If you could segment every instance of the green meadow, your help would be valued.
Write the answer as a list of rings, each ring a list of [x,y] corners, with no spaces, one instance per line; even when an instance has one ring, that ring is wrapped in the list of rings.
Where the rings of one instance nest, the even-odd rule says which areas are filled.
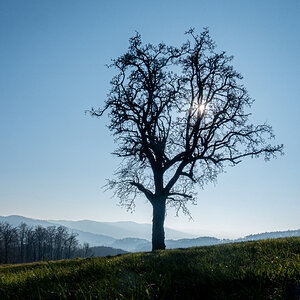
[[[149,253],[137,253],[111,257],[78,259],[0,266],[0,299],[182,299],[186,300],[191,299],[300,299],[300,237],[220,245],[161,251]]]

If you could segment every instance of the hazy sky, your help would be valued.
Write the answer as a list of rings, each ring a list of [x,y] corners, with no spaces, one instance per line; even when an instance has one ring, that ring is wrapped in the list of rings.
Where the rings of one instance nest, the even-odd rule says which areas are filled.
[[[29,217],[45,219],[90,219],[100,221],[130,220],[149,224],[152,219],[151,206],[142,198],[136,202],[136,211],[132,214],[117,205],[117,199],[111,198],[112,193],[101,189],[106,179],[111,177],[118,161],[110,154],[114,148],[113,138],[107,128],[108,120],[92,118],[84,113],[87,108],[102,106],[109,89],[109,81],[115,72],[105,67],[110,60],[124,53],[128,46],[128,39],[139,30],[145,42],[157,43],[163,41],[168,44],[179,45],[185,41],[185,31],[194,26],[199,33],[207,25],[220,51],[224,50],[235,57],[233,64],[244,76],[243,82],[250,94],[256,101],[253,108],[254,121],[262,123],[266,121],[273,125],[277,143],[285,144],[285,156],[269,162],[247,159],[237,167],[227,169],[227,173],[220,175],[216,187],[212,183],[199,192],[197,206],[191,207],[194,222],[181,214],[178,219],[173,210],[168,211],[165,225],[177,229],[202,234],[212,234],[218,236],[237,236],[259,232],[300,228],[300,195],[299,191],[300,107],[300,1],[285,0],[233,1],[141,1],[122,1],[0,0],[0,215],[20,214]]]

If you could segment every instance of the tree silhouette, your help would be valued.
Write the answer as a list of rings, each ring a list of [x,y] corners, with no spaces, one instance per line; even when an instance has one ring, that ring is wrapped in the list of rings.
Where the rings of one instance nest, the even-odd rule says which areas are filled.
[[[167,206],[173,206],[189,215],[186,203],[195,201],[194,185],[198,184],[202,186],[206,183],[215,179],[220,172],[228,165],[237,165],[245,156],[258,157],[262,155],[267,160],[282,152],[283,145],[272,145],[267,141],[274,138],[271,125],[253,125],[249,120],[250,113],[247,111],[253,103],[246,89],[240,82],[242,77],[230,64],[232,57],[215,51],[215,44],[212,40],[207,29],[197,36],[192,29],[187,32],[188,40],[180,47],[171,47],[162,43],[156,46],[151,44],[144,45],[138,32],[131,40],[128,51],[123,55],[112,61],[111,67],[117,68],[118,73],[111,81],[111,90],[103,108],[89,110],[93,116],[102,116],[104,112],[108,111],[110,122],[109,128],[113,133],[119,146],[112,154],[123,159],[115,175],[115,179],[109,181],[108,186],[113,189],[123,205],[128,208],[133,208],[136,196],[141,193],[149,200],[153,207],[152,250],[165,249],[164,221]]]
[[[81,246],[80,247],[77,238],[77,234],[70,232],[63,226],[55,227],[57,226],[49,226],[45,228],[41,226],[31,227],[25,223],[21,223],[18,227],[14,227],[10,224],[6,222],[2,223],[0,221],[0,264],[5,263],[18,263],[38,261],[44,260],[45,258],[49,260],[56,260],[77,257],[86,257],[92,254],[88,244]]]

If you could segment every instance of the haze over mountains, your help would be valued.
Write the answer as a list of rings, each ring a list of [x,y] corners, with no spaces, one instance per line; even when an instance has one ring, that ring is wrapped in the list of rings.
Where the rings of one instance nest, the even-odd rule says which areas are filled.
[[[92,246],[105,246],[132,252],[147,251],[151,251],[151,224],[141,224],[133,222],[99,222],[88,220],[75,221],[57,220],[40,220],[14,215],[9,216],[0,216],[0,222],[6,222],[15,227],[20,225],[23,222],[30,226],[40,226],[44,227],[53,226],[63,226],[69,229],[70,231],[78,234],[77,239],[81,244],[88,243]],[[166,228],[166,247],[170,249],[173,248],[183,248],[197,246],[213,245],[234,242],[239,242],[263,239],[296,236],[300,236],[300,230],[294,230],[275,232],[271,232],[256,234],[233,240],[227,239],[220,239],[213,237],[195,237],[190,234]]]
[[[113,222],[100,222],[88,220],[73,221],[59,220],[47,220],[49,222],[65,226],[66,227],[96,234],[107,235],[117,239],[128,237],[146,239],[151,240],[152,224],[143,224],[129,221]],[[188,237],[195,237],[193,235],[175,230],[166,227],[165,230],[166,238],[171,239],[178,239]]]
[[[75,221],[57,220],[44,220],[34,219],[16,215],[12,215],[10,216],[0,216],[0,222],[7,222],[13,226],[18,226],[23,222],[30,226],[40,226],[44,227],[53,226],[59,226],[61,225],[68,228],[69,230],[78,234],[77,239],[82,244],[86,242],[90,244],[90,246],[107,246],[115,248],[119,248],[118,245],[122,243],[124,250],[131,251],[135,249],[137,245],[147,243],[151,251],[151,243],[150,245],[152,225],[150,224],[141,224],[133,222],[99,222],[88,220]],[[175,240],[186,237],[193,238],[193,235],[178,231],[169,228],[165,228],[166,238]],[[143,248],[145,248],[144,244]]]

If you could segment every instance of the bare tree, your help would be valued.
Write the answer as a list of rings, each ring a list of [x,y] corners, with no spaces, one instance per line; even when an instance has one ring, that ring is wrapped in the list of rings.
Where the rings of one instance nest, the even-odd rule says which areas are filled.
[[[4,263],[8,263],[14,261],[16,255],[14,247],[15,248],[18,240],[17,229],[7,223],[1,223],[0,226],[0,238],[3,242],[4,250]]]
[[[37,225],[35,229],[35,245],[37,256],[37,260],[40,261],[42,260],[45,253],[46,239],[47,232],[46,228],[45,228],[40,225]]]
[[[31,227],[24,223],[21,223],[17,228],[6,222],[4,223],[0,223],[0,264],[5,263],[17,263],[39,261],[46,259],[51,260],[55,259],[55,260],[75,257],[76,255],[85,256],[90,252],[89,245],[80,246],[77,238],[77,234],[72,232],[68,232],[67,228],[61,226],[57,227],[53,226],[49,226],[45,228],[41,226]]]
[[[36,253],[34,245],[35,243],[35,233],[33,229],[34,228],[28,227],[27,228],[25,235],[25,253],[26,251],[25,258],[25,262],[31,262],[36,260]]]
[[[78,246],[78,242],[77,238],[78,234],[73,232],[71,233],[70,233],[65,241],[65,257],[69,259],[72,257],[76,250]]]
[[[47,229],[47,258],[48,260],[52,260],[54,259],[55,241],[56,227],[54,226],[48,226]]]
[[[56,228],[55,241],[54,239],[55,245],[55,254],[54,258],[57,259],[62,259],[63,257],[65,242],[68,236],[67,230],[65,227],[61,226],[60,226]]]
[[[90,248],[90,247],[89,243],[86,243],[86,241],[83,245],[83,257],[85,258],[91,256],[92,252]]]
[[[180,47],[170,47],[162,43],[156,46],[149,44],[143,45],[139,34],[130,39],[129,49],[125,54],[114,60],[110,66],[116,68],[118,73],[111,81],[111,90],[103,108],[99,109],[91,109],[90,113],[94,116],[102,116],[105,111],[109,111],[110,123],[109,128],[113,133],[119,146],[113,154],[123,159],[116,173],[115,179],[109,181],[109,187],[114,189],[122,204],[128,208],[133,208],[136,195],[143,194],[153,206],[152,250],[165,249],[164,225],[166,206],[174,206],[185,213],[189,214],[186,204],[195,201],[195,184],[202,186],[207,182],[215,180],[217,176],[226,166],[239,164],[243,158],[263,156],[267,160],[282,152],[283,145],[271,145],[269,140],[274,138],[271,126],[266,124],[254,125],[249,121],[249,110],[253,102],[246,89],[240,82],[242,77],[230,64],[232,57],[223,52],[216,53],[215,44],[210,37],[207,28],[200,35],[196,35],[193,30],[188,31],[188,40]]]
[[[25,241],[26,233],[28,229],[28,226],[23,221],[17,228],[19,243],[19,250],[20,248],[19,258],[20,262],[24,262],[25,260]]]

